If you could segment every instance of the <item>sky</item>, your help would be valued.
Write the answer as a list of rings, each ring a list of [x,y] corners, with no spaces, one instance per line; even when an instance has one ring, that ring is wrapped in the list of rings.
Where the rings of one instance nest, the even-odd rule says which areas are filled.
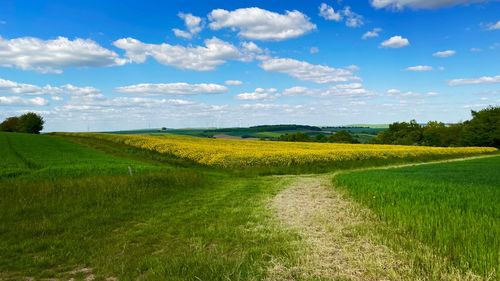
[[[36,111],[46,122],[44,131],[98,131],[164,127],[173,128],[251,126],[265,124],[301,124],[316,125],[381,124],[414,119],[421,123],[433,120],[451,123],[470,119],[470,111],[500,105],[500,1],[438,0],[230,1],[96,1],[44,1],[2,0],[0,12],[0,119]]]

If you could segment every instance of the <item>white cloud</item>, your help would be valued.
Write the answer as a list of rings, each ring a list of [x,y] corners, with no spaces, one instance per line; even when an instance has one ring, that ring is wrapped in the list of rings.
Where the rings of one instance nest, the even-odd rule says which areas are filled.
[[[435,69],[431,66],[423,65],[419,65],[417,66],[409,67],[404,70],[409,71],[417,71],[421,72],[426,71],[431,71]]]
[[[24,98],[17,96],[10,96],[6,97],[4,96],[0,96],[0,106],[43,106],[48,104],[47,100],[41,97],[29,98]]]
[[[483,50],[479,48],[471,48],[470,51],[473,52],[480,52]]]
[[[371,5],[376,8],[382,8],[386,7],[395,9],[400,10],[404,8],[404,7],[408,7],[416,9],[434,9],[442,7],[453,6],[459,4],[465,4],[479,2],[486,2],[489,0],[371,0]]]
[[[227,85],[231,85],[235,86],[242,85],[243,83],[242,81],[236,80],[226,80],[225,83]]]
[[[186,28],[189,30],[185,31],[177,29],[173,29],[174,34],[179,37],[184,37],[182,38],[190,39],[195,35],[201,31],[203,27],[203,22],[201,18],[193,15],[189,13],[190,14],[185,14],[181,12],[177,15],[184,20]]]
[[[354,75],[353,70],[338,68],[334,68],[323,65],[314,65],[307,62],[288,58],[271,58],[261,61],[260,67],[269,72],[277,72],[284,73],[303,81],[308,81],[320,84],[339,82],[344,82],[352,80],[360,80],[360,78]]]
[[[228,11],[223,9],[218,9],[212,10],[208,17],[210,21],[210,29],[217,30],[224,28],[230,28],[233,30],[239,30],[238,35],[242,37],[257,40],[281,41],[301,36],[315,29],[316,25],[311,23],[307,16],[296,10],[292,11],[288,11],[284,14],[280,14],[255,7],[250,8],[243,8],[232,11]]]
[[[382,47],[391,48],[400,48],[405,47],[410,45],[409,40],[400,36],[394,36],[389,39],[382,42],[380,46]]]
[[[102,47],[94,41],[87,39],[82,39],[78,38],[73,40],[63,37],[51,40],[44,40],[32,37],[26,37],[11,39],[5,39],[0,36],[0,65],[6,67],[13,67],[25,70],[33,70],[42,73],[62,73],[64,67],[99,67],[123,65],[128,61],[118,56],[118,54]]]
[[[380,28],[375,28],[371,31],[369,31],[363,34],[362,39],[372,38],[373,37],[377,37],[379,36],[379,32],[383,30]]]
[[[345,18],[346,18],[345,22],[346,26],[351,27],[359,27],[363,25],[364,24],[363,20],[363,16],[360,15],[351,11],[351,7],[347,6],[341,11]]]
[[[17,94],[28,95],[38,95],[43,94],[41,88],[35,85],[21,83],[13,82],[15,81],[5,80],[0,78],[0,92],[3,93]]]
[[[162,64],[173,66],[181,69],[185,69],[201,71],[207,71],[214,70],[219,65],[224,63],[229,59],[239,59],[242,55],[238,48],[229,43],[214,37],[204,41],[206,47],[199,46],[195,47],[186,47],[178,45],[171,45],[166,43],[160,44],[147,44],[132,38],[123,38],[118,40],[113,43],[116,47],[126,50],[125,55],[132,61],[138,63],[143,63],[149,55]]]
[[[61,97],[57,96],[53,96],[52,98],[51,96],[51,100],[57,101],[61,101],[65,100]]]
[[[456,51],[452,50],[448,50],[444,51],[440,51],[433,53],[433,56],[438,57],[444,57],[442,58],[452,56],[456,54]]]
[[[42,95],[46,94],[51,95],[81,95],[96,94],[101,91],[93,87],[79,87],[68,84],[56,87],[49,85],[42,87],[36,85],[20,83],[8,80],[0,79],[0,92],[5,93],[23,95]]]
[[[256,88],[253,92],[249,93],[242,93],[235,96],[236,99],[243,100],[271,100],[275,98],[276,97],[272,95],[278,91],[274,88],[266,89],[260,88]]]
[[[311,88],[303,87],[299,86],[286,89],[283,92],[283,96],[308,96],[318,98],[336,97],[349,98],[349,99],[356,98],[365,98],[373,95],[373,92],[364,89],[362,83],[351,83],[349,84],[344,84],[336,85],[324,88]]]
[[[492,24],[494,23],[490,24],[490,25],[488,29],[491,30],[500,30],[500,19],[496,24]]]
[[[174,32],[175,36],[180,37],[187,39],[191,39],[192,38],[192,34],[186,31],[185,31],[178,29],[175,28],[171,30]]]
[[[257,53],[262,53],[263,51],[262,49],[258,47],[255,43],[250,41],[251,42],[243,42],[242,45],[243,49],[250,52]]]
[[[448,85],[452,86],[465,85],[484,84],[496,83],[500,83],[500,75],[491,77],[485,76],[478,78],[459,79],[455,79],[448,81]]]
[[[320,16],[327,20],[331,20],[338,21],[342,20],[342,14],[341,16],[340,12],[335,12],[333,8],[325,3],[322,3],[319,7],[319,16]]]
[[[146,83],[140,84],[115,88],[116,92],[140,96],[159,96],[182,95],[207,94],[215,94],[222,93],[227,91],[227,87],[222,85],[214,84],[208,84],[204,83],[200,84],[176,83],[162,84],[151,84]]]
[[[403,92],[399,90],[395,89],[391,89],[387,91],[387,96],[393,97],[397,99],[410,99],[430,97],[438,96],[439,94],[440,93],[434,92],[428,92],[424,94],[411,91]]]
[[[310,49],[310,53],[313,54],[318,53],[319,52],[319,48],[317,47],[311,47]]]

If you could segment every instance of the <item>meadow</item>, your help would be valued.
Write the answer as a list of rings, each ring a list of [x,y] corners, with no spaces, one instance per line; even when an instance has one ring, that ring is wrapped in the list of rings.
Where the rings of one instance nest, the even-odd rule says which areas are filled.
[[[259,165],[264,174],[327,171],[326,177],[344,169],[426,161],[496,153],[495,148],[439,148],[374,145],[349,145],[252,141],[220,140],[182,136],[142,136],[62,133],[43,135],[0,133],[0,156],[4,159],[0,176],[0,280],[52,279],[57,280],[215,280],[324,280],[328,278],[317,275],[299,275],[305,257],[314,256],[304,234],[283,222],[276,214],[271,202],[294,183],[301,175],[267,176],[252,172],[250,165]],[[363,184],[384,180],[389,190],[368,193],[380,201],[408,184],[397,205],[370,204],[361,186],[351,191],[350,177],[370,171],[335,175],[335,182],[348,199],[369,207],[387,227],[382,232],[366,225],[371,231],[354,228],[351,235],[372,232],[381,234],[380,245],[406,245],[402,250],[411,253],[414,239],[427,244],[451,266],[457,265],[461,271],[471,270],[484,277],[498,266],[498,239],[498,212],[498,175],[491,174],[498,170],[499,156],[486,159],[373,172]],[[390,182],[413,175],[426,179],[424,195],[413,194],[412,182]],[[404,280],[440,280],[431,272],[417,270]],[[412,255],[402,257],[412,265],[431,264],[432,260],[416,262]],[[441,237],[425,240],[436,232],[436,223],[446,229]],[[433,229],[420,229],[432,215],[436,220]],[[285,278],[276,279],[276,271],[286,271]],[[419,220],[417,225],[411,225],[410,214]],[[408,173],[408,169],[424,169],[417,173]],[[448,184],[447,179],[459,176]],[[133,171],[133,177],[129,173],[129,165]],[[456,214],[467,214],[462,219]],[[471,202],[458,211],[465,202]]]

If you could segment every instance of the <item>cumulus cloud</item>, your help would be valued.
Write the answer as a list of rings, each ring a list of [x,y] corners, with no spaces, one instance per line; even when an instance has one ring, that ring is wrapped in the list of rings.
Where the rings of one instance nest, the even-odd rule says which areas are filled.
[[[351,27],[359,27],[363,25],[364,23],[363,18],[364,17],[352,11],[350,7],[348,6],[346,6],[341,12],[342,12],[342,14],[345,18],[345,22],[346,26]]]
[[[283,90],[283,96],[306,96],[318,98],[336,97],[351,98],[349,99],[358,98],[365,98],[373,95],[373,92],[364,89],[362,83],[352,83],[348,84],[344,84],[336,85],[325,88],[311,88],[299,86],[294,87]]]
[[[6,67],[13,67],[25,70],[33,70],[42,73],[62,73],[64,67],[99,67],[123,65],[128,62],[126,59],[120,58],[118,54],[102,47],[94,41],[89,39],[82,39],[78,38],[73,40],[63,37],[51,40],[44,40],[32,37],[26,37],[11,39],[5,39],[0,36],[0,65]]]
[[[162,64],[172,66],[183,69],[202,71],[210,71],[215,69],[219,65],[224,63],[230,59],[239,59],[242,55],[238,48],[229,43],[214,37],[204,41],[205,47],[201,46],[193,47],[186,47],[178,45],[171,45],[166,43],[160,44],[147,44],[133,38],[123,38],[112,43],[117,47],[126,51],[125,55],[132,61],[138,63],[143,63],[149,55]]]
[[[41,97],[29,98],[25,98],[17,96],[0,96],[0,106],[43,106],[48,104],[47,100]]]
[[[338,21],[342,20],[342,14],[341,16],[340,12],[335,12],[333,8],[325,3],[322,3],[319,7],[319,16],[320,16],[327,20],[331,20]]]
[[[256,88],[253,92],[249,93],[242,93],[235,96],[236,99],[243,100],[271,100],[275,98],[276,97],[272,95],[277,92],[277,89],[273,88],[266,89],[260,88]]]
[[[115,88],[115,91],[126,94],[130,94],[140,96],[166,96],[177,95],[179,96],[184,95],[207,94],[216,94],[225,92],[228,90],[226,86],[215,84],[208,84],[204,83],[200,84],[176,83],[160,84],[154,84],[144,83],[135,85],[120,87]]]
[[[232,11],[228,11],[223,9],[218,9],[212,10],[208,17],[210,21],[209,27],[214,30],[218,30],[224,28],[230,28],[233,30],[239,30],[238,35],[245,38],[257,40],[280,41],[289,39],[301,36],[315,29],[316,25],[310,22],[308,17],[302,13],[296,10],[292,11],[286,11],[285,15],[254,7],[251,8],[243,8]]]
[[[480,2],[486,2],[489,0],[371,0],[371,5],[376,8],[384,8],[386,7],[398,10],[400,10],[407,7],[415,9],[434,9],[442,7],[447,7],[456,5],[461,4],[466,4]]]
[[[409,71],[417,71],[421,72],[426,71],[431,71],[435,69],[431,66],[423,65],[417,65],[419,66],[408,67],[404,70]]]
[[[500,75],[496,76],[488,77],[490,76],[485,76],[478,78],[477,78],[455,79],[448,81],[448,85],[453,86],[466,85],[483,84],[500,83]]]
[[[57,87],[49,85],[42,87],[36,85],[20,83],[0,78],[0,92],[3,93],[23,95],[81,95],[96,94],[101,91],[93,87],[79,87],[68,84]]]
[[[308,81],[320,84],[339,82],[344,82],[352,80],[360,80],[360,78],[355,76],[352,69],[333,68],[323,65],[314,65],[307,62],[288,58],[269,58],[271,59],[266,59],[261,62],[260,67],[269,72],[278,72],[287,74],[297,79],[304,81]]]
[[[184,20],[186,28],[189,29],[186,31],[178,29],[172,29],[175,35],[179,37],[184,37],[182,38],[190,39],[195,35],[201,31],[203,27],[203,22],[201,18],[193,15],[189,13],[190,14],[186,14],[181,12],[177,15]]]
[[[379,32],[383,30],[380,28],[375,28],[371,31],[369,31],[363,34],[362,39],[372,38],[373,37],[377,37],[379,36]]]
[[[488,29],[491,30],[500,30],[500,20],[496,23],[494,23],[490,24]]]
[[[433,56],[438,57],[443,57],[441,58],[452,56],[456,54],[456,51],[452,50],[447,50],[445,51],[440,51],[433,53]]]
[[[327,20],[341,21],[341,20],[345,19],[346,26],[351,27],[358,27],[364,24],[363,20],[363,16],[356,13],[351,10],[350,6],[347,6],[343,9],[338,12],[334,11],[333,7],[323,3],[319,6],[319,16],[320,16]]]
[[[225,83],[226,85],[230,85],[235,86],[242,85],[243,83],[242,81],[236,80],[226,80]]]
[[[402,48],[410,45],[409,40],[400,36],[394,36],[389,39],[382,42],[380,46],[382,47],[389,48]]]

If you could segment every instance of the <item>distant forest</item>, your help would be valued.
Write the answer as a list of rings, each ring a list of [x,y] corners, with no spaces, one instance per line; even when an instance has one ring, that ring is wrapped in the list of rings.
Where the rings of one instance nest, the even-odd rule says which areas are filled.
[[[500,148],[500,107],[495,107],[491,106],[480,111],[471,111],[472,115],[472,119],[461,123],[447,125],[441,122],[431,121],[424,125],[420,125],[414,120],[407,122],[397,122],[390,124],[388,129],[380,132],[368,143],[375,144],[416,145],[429,146],[438,146],[442,147],[455,146],[486,146]],[[277,141],[319,142],[350,143],[360,143],[348,131],[342,130],[330,136],[319,134],[313,137],[301,132],[291,134],[287,134],[271,139]]]

